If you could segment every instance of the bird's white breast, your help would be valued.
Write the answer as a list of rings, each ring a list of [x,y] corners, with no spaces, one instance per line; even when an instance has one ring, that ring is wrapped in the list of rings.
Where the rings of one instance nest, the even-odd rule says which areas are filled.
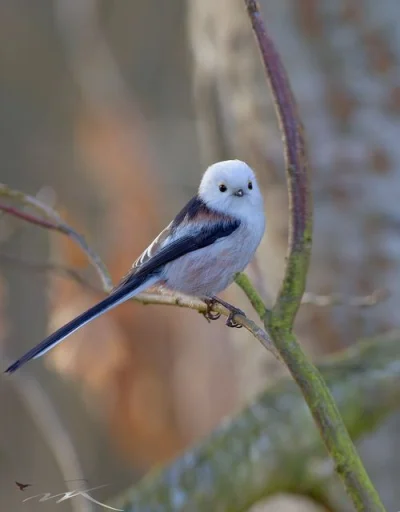
[[[264,233],[264,218],[255,224],[242,222],[238,229],[228,236],[220,239],[210,246],[192,252],[168,264],[165,270],[166,285],[169,289],[197,297],[206,297],[218,294],[233,282],[235,274],[243,270],[253,257]]]

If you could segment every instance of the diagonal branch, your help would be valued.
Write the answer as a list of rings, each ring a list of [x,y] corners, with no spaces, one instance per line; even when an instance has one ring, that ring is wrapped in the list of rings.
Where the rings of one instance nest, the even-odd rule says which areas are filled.
[[[385,510],[376,491],[365,470],[341,417],[336,404],[321,374],[307,358],[292,332],[294,321],[304,292],[311,250],[312,232],[312,207],[308,165],[302,125],[286,73],[276,49],[265,28],[256,0],[244,0],[251,23],[259,46],[283,139],[290,210],[288,254],[283,282],[272,312],[264,318],[264,324],[281,356],[302,392],[321,434],[327,449],[335,463],[336,470],[343,482],[350,497],[358,510],[376,512]],[[247,284],[244,288],[248,296],[252,295],[254,301],[254,291]]]

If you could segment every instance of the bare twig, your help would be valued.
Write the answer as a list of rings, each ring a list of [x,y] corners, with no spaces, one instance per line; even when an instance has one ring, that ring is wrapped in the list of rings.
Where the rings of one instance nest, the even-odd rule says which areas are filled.
[[[376,512],[385,510],[377,493],[365,470],[341,417],[336,404],[325,382],[320,373],[304,354],[292,331],[294,321],[304,292],[311,250],[312,234],[312,206],[308,164],[302,124],[300,120],[296,104],[284,67],[272,41],[266,31],[256,0],[244,0],[247,10],[260,50],[265,68],[268,82],[274,101],[277,116],[283,138],[290,211],[288,253],[284,278],[275,304],[270,314],[264,315],[264,324],[281,356],[302,392],[321,434],[329,453],[334,461],[337,472],[342,479],[349,495],[358,510]],[[261,299],[252,287],[244,286],[245,292],[255,300]]]
[[[103,287],[105,291],[110,292],[113,286],[111,278],[107,269],[98,255],[90,247],[86,242],[83,236],[78,233],[65,223],[54,209],[43,203],[36,198],[22,192],[10,188],[3,184],[0,184],[0,197],[4,197],[12,199],[31,208],[45,219],[31,215],[3,204],[0,204],[0,210],[4,211],[20,218],[28,222],[38,225],[47,229],[55,230],[63,234],[67,235],[76,242],[85,253],[95,268],[102,282]]]
[[[388,289],[376,289],[369,294],[360,296],[348,296],[343,294],[333,293],[326,295],[322,295],[311,292],[304,292],[301,301],[301,305],[311,305],[321,307],[346,306],[360,308],[376,306],[387,299],[390,295]],[[258,259],[255,257],[248,267],[248,274],[252,276],[252,280],[255,284],[261,298],[267,303],[272,300],[270,294],[267,290]],[[239,282],[236,283],[240,286]]]
[[[361,308],[374,306],[386,300],[389,296],[389,291],[382,289],[377,289],[368,295],[362,296],[347,297],[341,294],[321,295],[315,294],[311,292],[305,292],[302,298],[301,305],[313,305],[321,307],[329,307],[342,305]]]
[[[45,220],[44,219],[40,219],[35,216],[28,213],[7,205],[0,205],[0,209],[4,212],[19,218],[27,222],[49,229],[57,230],[57,226],[53,223]]]

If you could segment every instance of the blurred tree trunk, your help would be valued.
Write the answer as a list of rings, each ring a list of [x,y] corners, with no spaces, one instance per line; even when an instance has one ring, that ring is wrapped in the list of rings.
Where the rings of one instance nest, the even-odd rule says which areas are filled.
[[[384,0],[380,2],[347,0],[263,0],[261,5],[264,18],[285,64],[298,101],[310,144],[315,208],[314,249],[308,285],[308,291],[324,294],[339,292],[349,296],[369,293],[378,287],[390,290],[390,300],[372,309],[303,307],[297,321],[297,330],[302,340],[315,354],[333,351],[360,337],[385,331],[397,325],[400,291],[397,284],[400,271],[400,246],[398,241],[400,174],[400,119],[400,41],[396,25],[400,6],[396,0]],[[287,240],[287,204],[282,157],[282,146],[259,55],[242,0],[191,0],[188,17],[193,56],[194,91],[204,163],[223,158],[242,158],[255,168],[264,186],[268,219],[267,233],[258,258],[271,296],[275,294],[282,275]],[[377,470],[370,469],[390,509],[398,508],[400,497],[396,480],[400,470],[394,441],[389,429],[377,439],[383,467],[378,470],[375,455],[370,455]],[[266,381],[265,362],[269,354],[262,355],[250,340],[246,358],[254,364],[243,364],[242,386],[245,400]],[[373,442],[366,453],[366,458],[377,449]]]

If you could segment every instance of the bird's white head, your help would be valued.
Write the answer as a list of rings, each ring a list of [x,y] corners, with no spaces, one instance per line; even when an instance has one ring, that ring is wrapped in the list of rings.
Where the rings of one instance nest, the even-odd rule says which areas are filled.
[[[264,215],[264,202],[254,172],[245,162],[238,160],[228,160],[215,163],[207,169],[201,181],[199,189],[199,197],[211,208],[222,213],[234,216],[240,219],[250,222],[254,219],[254,215],[260,214]]]

